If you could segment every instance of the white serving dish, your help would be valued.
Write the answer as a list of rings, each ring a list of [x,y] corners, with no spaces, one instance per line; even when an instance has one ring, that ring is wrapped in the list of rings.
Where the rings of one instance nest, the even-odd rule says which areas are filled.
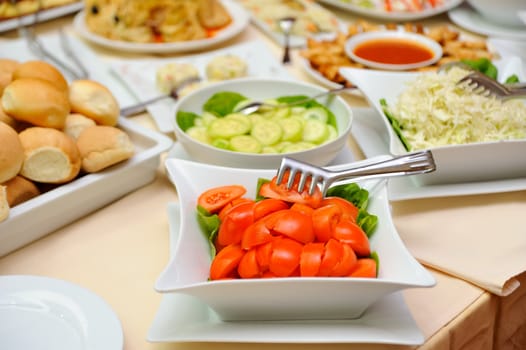
[[[382,30],[369,32],[359,33],[353,36],[345,42],[344,49],[348,57],[357,62],[376,69],[391,70],[407,70],[419,68],[432,65],[442,57],[442,48],[440,44],[427,36],[402,30],[392,31],[394,30]],[[426,48],[432,53],[432,57],[426,60],[412,63],[398,64],[375,61],[364,58],[356,54],[355,50],[358,46],[368,42],[373,42],[378,40],[395,41],[403,40]]]
[[[338,343],[367,343],[417,345],[424,343],[424,336],[413,318],[401,292],[396,292],[382,298],[367,309],[360,318],[349,320],[301,320],[284,322],[280,321],[222,321],[212,309],[195,297],[178,293],[167,293],[163,295],[155,316],[148,331],[147,340],[151,342],[189,342],[284,343],[306,344],[319,343],[333,344]],[[173,256],[180,232],[180,202],[171,202],[167,207],[170,230],[170,251]]]
[[[277,168],[281,161],[282,157],[286,155],[321,166],[329,164],[346,145],[352,122],[352,112],[348,104],[340,96],[324,96],[316,100],[330,109],[336,117],[338,136],[334,139],[311,149],[292,153],[268,154],[256,154],[237,152],[220,149],[195,140],[189,136],[174,122],[175,136],[187,152],[195,161],[212,164],[235,167],[256,168],[264,169]],[[199,115],[203,112],[202,107],[207,100],[215,93],[225,91],[237,92],[249,98],[256,100],[262,100],[291,95],[301,95],[312,96],[327,90],[316,85],[299,81],[249,77],[219,82],[213,85],[206,86],[185,96],[178,101],[172,114],[175,117],[179,111],[193,112]]]
[[[97,173],[89,174],[40,195],[28,201],[11,208],[9,218],[0,224],[0,256],[5,255],[97,209],[154,180],[160,161],[160,154],[169,149],[173,142],[171,139],[161,134],[144,128],[121,117],[118,126],[128,133],[136,148],[136,152],[132,158]]]
[[[350,319],[360,317],[367,308],[386,295],[406,288],[423,287],[430,287],[436,284],[431,274],[418,263],[406,249],[396,231],[390,215],[385,183],[376,181],[362,184],[364,188],[371,188],[377,183],[367,210],[379,217],[379,222],[376,230],[370,241],[372,250],[378,253],[380,260],[378,279],[362,278],[290,278],[208,281],[211,258],[208,242],[200,230],[196,218],[196,202],[199,194],[209,188],[221,185],[238,184],[246,186],[248,198],[254,198],[258,178],[270,178],[275,175],[275,170],[247,169],[221,167],[178,159],[168,159],[165,163],[170,178],[177,189],[181,211],[180,235],[172,258],[156,282],[155,289],[162,293],[181,293],[191,295],[198,298],[209,306],[224,320]]]
[[[75,17],[73,21],[73,26],[76,32],[83,38],[90,42],[98,45],[107,49],[121,51],[137,53],[177,53],[194,51],[208,49],[218,45],[240,34],[245,30],[249,23],[250,17],[243,7],[232,0],[221,0],[221,2],[229,13],[232,19],[232,23],[220,31],[213,37],[204,39],[163,43],[147,43],[131,42],[119,40],[113,40],[91,32],[86,24],[84,11],[79,12]]]
[[[518,140],[476,143],[457,145],[450,145],[431,148],[437,167],[436,172],[410,177],[421,185],[483,181],[523,177],[526,173],[526,162],[522,161],[526,147],[526,139]],[[370,103],[380,114],[384,115],[380,102],[383,97],[389,105],[393,105],[399,95],[405,88],[405,84],[413,79],[419,74],[426,73],[396,72],[386,72],[362,69],[342,68],[340,71],[343,76],[357,86],[367,98]],[[498,69],[501,76],[505,77],[514,73],[518,75],[521,81],[524,81],[524,74],[521,61],[517,56],[506,60],[494,62]],[[387,118],[383,118],[388,139],[390,155],[398,155],[408,153],[400,140],[393,130]]]

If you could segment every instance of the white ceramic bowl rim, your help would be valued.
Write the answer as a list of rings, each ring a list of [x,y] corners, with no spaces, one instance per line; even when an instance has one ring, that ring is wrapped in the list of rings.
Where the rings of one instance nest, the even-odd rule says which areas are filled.
[[[420,68],[433,64],[441,58],[443,53],[442,47],[435,41],[427,36],[415,33],[411,33],[401,30],[384,30],[382,31],[375,31],[356,34],[346,41],[345,46],[345,51],[349,58],[357,62],[372,68],[391,70],[406,70]],[[415,42],[430,49],[433,54],[433,57],[424,61],[407,64],[392,64],[377,62],[362,58],[354,53],[356,46],[364,42],[377,39],[405,39],[412,42]]]

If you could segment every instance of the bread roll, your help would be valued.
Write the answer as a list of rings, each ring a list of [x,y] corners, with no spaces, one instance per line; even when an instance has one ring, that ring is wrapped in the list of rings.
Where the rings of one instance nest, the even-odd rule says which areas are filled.
[[[15,70],[20,63],[18,61],[10,59],[0,59],[0,97],[2,94],[4,89],[12,80],[13,71]]]
[[[115,127],[107,126],[93,126],[85,129],[79,136],[77,140],[77,145],[82,158],[82,169],[88,173],[96,172],[129,158],[134,154],[134,146],[129,137],[124,131]]]
[[[97,82],[90,80],[75,80],[70,85],[69,97],[71,105],[71,111],[73,112],[82,114],[89,118],[93,119],[98,125],[105,125],[114,126],[117,124],[120,111],[118,103],[112,93],[103,85]]]
[[[0,222],[1,222],[7,219],[9,215],[10,209],[9,205],[7,201],[6,187],[1,185],[0,186]]]
[[[6,182],[16,176],[19,172],[22,166],[24,159],[24,150],[19,136],[15,130],[4,122],[0,122],[0,183]]]
[[[66,118],[70,111],[70,107],[67,94],[60,90],[54,85],[45,80],[34,78],[23,78],[14,80],[5,89],[1,101],[3,110],[10,116],[19,121],[25,121],[37,126],[56,128],[62,130],[64,126]]]
[[[38,188],[34,183],[27,179],[21,176],[16,176],[2,185],[6,187],[7,201],[11,208],[37,196],[40,194],[40,190]]]
[[[64,129],[63,131],[69,136],[76,140],[80,134],[85,128],[97,125],[96,124],[95,121],[81,114],[76,113],[72,113],[67,116]]]
[[[44,61],[36,60],[32,60],[20,64],[13,72],[13,80],[28,78],[37,78],[45,80],[56,86],[59,89],[67,93],[68,89],[68,84],[62,73],[54,66]]]
[[[11,117],[4,112],[2,107],[0,103],[0,122],[2,122],[10,126],[14,129],[16,130],[17,126],[17,124],[16,120]]]
[[[24,149],[25,157],[23,165],[20,174],[28,179],[37,182],[59,184],[69,182],[77,176],[80,170],[81,162],[80,156],[74,140],[63,132],[52,128],[34,127],[23,130],[19,135],[21,141]]]

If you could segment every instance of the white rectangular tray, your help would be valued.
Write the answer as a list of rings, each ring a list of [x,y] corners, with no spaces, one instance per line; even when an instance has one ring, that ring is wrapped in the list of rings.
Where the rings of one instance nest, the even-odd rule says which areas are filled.
[[[113,166],[98,173],[87,174],[67,184],[59,186],[28,201],[13,207],[7,220],[0,223],[0,257],[5,255],[37,239],[42,237],[63,226],[123,196],[128,193],[153,181],[160,163],[160,154],[169,149],[174,142],[165,135],[146,129],[121,117],[118,126],[127,132],[136,147],[136,152],[133,157],[126,161]]]

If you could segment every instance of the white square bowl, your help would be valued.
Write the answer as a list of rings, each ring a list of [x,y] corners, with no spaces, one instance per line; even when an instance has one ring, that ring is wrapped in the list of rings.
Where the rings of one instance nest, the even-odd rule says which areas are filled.
[[[419,185],[446,184],[517,178],[526,176],[526,161],[524,161],[524,153],[526,149],[526,139],[511,140],[440,146],[431,148],[437,168],[434,172],[410,177]],[[399,155],[407,153],[406,149],[394,131],[384,113],[379,100],[385,99],[388,105],[394,105],[398,97],[406,88],[406,84],[414,79],[420,74],[426,73],[378,71],[373,70],[346,68],[341,68],[340,73],[359,88],[372,106],[382,115],[386,130],[386,137],[391,155]],[[499,76],[506,77],[512,74],[517,74],[522,82],[525,78],[521,60],[517,57],[511,57],[508,59],[494,62],[498,69]]]
[[[197,198],[204,190],[221,185],[238,184],[246,187],[248,197],[255,198],[257,178],[272,178],[276,170],[266,170],[231,168],[205,164],[179,159],[168,159],[165,163],[170,178],[178,191],[181,219],[180,233],[173,256],[155,284],[155,289],[161,293],[181,293],[197,297],[209,306],[224,320],[280,320],[303,319],[350,319],[360,317],[368,307],[387,294],[407,288],[432,286],[436,283],[430,273],[419,264],[406,249],[395,228],[391,218],[385,185],[381,184],[370,200],[368,211],[380,217],[378,226],[370,241],[372,250],[377,252],[380,260],[378,278],[310,278],[300,277],[209,281],[209,271],[211,260],[209,243],[199,228],[196,217]],[[365,189],[372,182],[362,184]]]
[[[167,150],[174,143],[171,139],[162,134],[149,130],[121,117],[117,126],[127,132],[136,149],[132,158],[96,173],[84,175],[66,184],[61,185],[34,198],[11,208],[8,219],[0,223],[0,257],[29,243],[97,209],[154,180],[160,163],[160,155]]]

